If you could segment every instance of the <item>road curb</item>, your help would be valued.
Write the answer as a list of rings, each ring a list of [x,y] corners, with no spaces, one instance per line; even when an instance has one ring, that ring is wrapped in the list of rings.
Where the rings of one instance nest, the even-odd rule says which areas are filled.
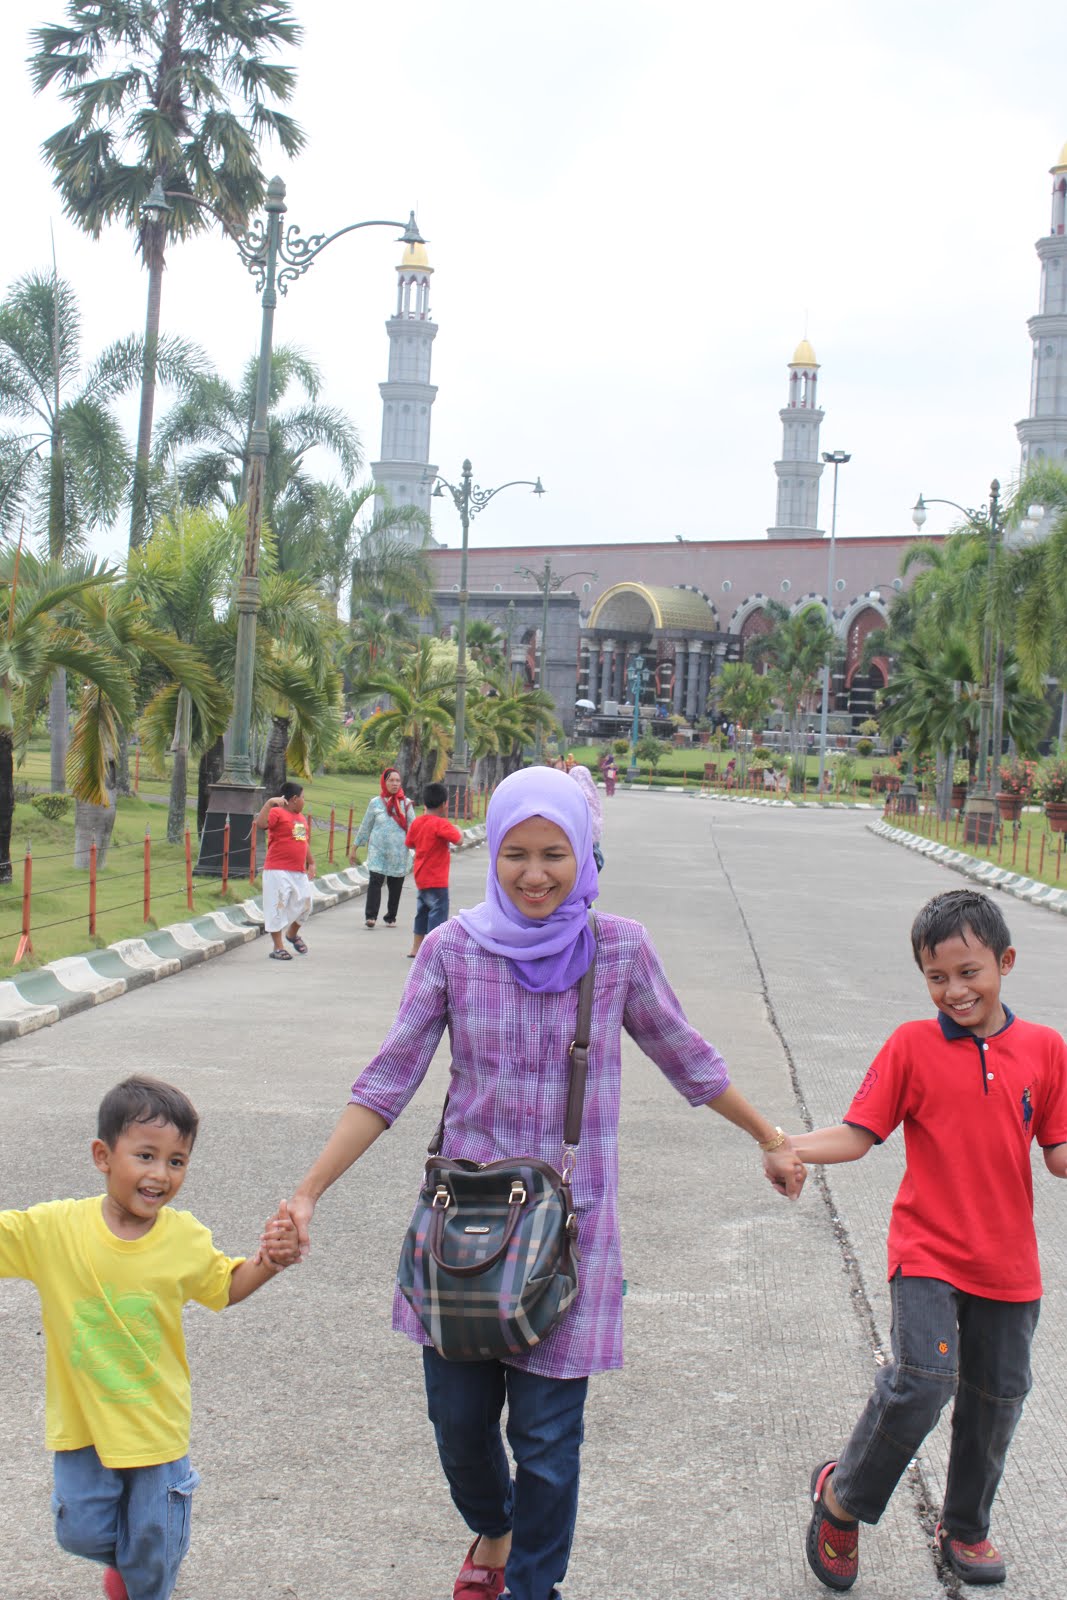
[[[77,1013],[221,955],[262,935],[265,930],[260,896],[229,906],[79,955],[63,957],[47,965],[0,982],[0,1043],[15,1039]],[[364,867],[352,867],[320,876],[312,882],[312,916],[365,894],[369,877]],[[459,850],[474,848],[485,842],[485,825],[480,824],[465,831]]]
[[[893,826],[879,819],[866,824],[869,831],[896,844],[928,856],[941,864],[970,878],[982,886],[995,889],[1062,915],[1067,915],[1067,889],[1059,889],[979,858],[975,858],[948,845],[938,843]]]

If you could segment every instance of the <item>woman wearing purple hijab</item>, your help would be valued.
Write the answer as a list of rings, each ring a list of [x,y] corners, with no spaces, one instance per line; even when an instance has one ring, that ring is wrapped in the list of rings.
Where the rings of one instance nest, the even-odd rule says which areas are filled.
[[[487,1162],[523,1156],[559,1164],[580,980],[596,953],[589,1070],[573,1190],[579,1219],[580,1288],[570,1309],[546,1337],[525,1354],[501,1361],[448,1362],[438,1355],[399,1290],[394,1299],[393,1326],[422,1347],[429,1411],[453,1501],[475,1537],[452,1589],[454,1600],[555,1600],[567,1566],[576,1515],[583,1411],[589,1375],[622,1365],[622,1271],[617,1210],[621,1035],[625,1030],[693,1106],[708,1105],[750,1135],[762,1148],[765,1173],[777,1190],[795,1199],[804,1177],[787,1136],[776,1129],[731,1085],[724,1060],[687,1021],[643,926],[622,917],[598,913],[595,942],[587,912],[598,891],[588,805],[576,785],[561,771],[540,767],[513,774],[495,790],[486,816],[489,862],[485,900],[427,934],[416,958],[395,1022],[378,1053],[354,1084],[349,1106],[289,1205],[305,1252],[315,1202],[394,1120],[416,1092],[447,1027],[452,1060],[443,1157]],[[504,1402],[515,1471],[513,1480],[499,1429]]]

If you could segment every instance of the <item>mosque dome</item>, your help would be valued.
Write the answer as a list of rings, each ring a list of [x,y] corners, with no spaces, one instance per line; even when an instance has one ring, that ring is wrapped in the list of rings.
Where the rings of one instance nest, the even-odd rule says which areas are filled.
[[[810,342],[805,337],[798,345],[789,364],[794,367],[802,367],[813,368],[818,366],[818,364],[814,350]]]
[[[409,243],[405,248],[399,270],[410,269],[429,269],[429,262],[425,244],[420,243]]]
[[[1067,143],[1065,143],[1051,172],[1056,175],[1067,172]]]

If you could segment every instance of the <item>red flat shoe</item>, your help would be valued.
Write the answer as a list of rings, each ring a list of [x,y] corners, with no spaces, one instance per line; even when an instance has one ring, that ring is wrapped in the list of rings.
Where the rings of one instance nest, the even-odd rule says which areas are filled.
[[[491,1567],[476,1565],[473,1559],[481,1537],[477,1537],[468,1552],[454,1585],[453,1600],[496,1600],[504,1588],[505,1567]]]
[[[106,1567],[102,1579],[102,1587],[106,1600],[129,1600],[128,1593],[124,1582],[118,1570],[112,1567]]]

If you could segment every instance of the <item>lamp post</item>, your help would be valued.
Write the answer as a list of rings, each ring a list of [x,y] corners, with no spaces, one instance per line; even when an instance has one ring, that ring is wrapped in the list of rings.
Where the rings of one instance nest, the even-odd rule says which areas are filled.
[[[821,453],[824,463],[833,465],[834,470],[831,527],[829,547],[827,588],[827,622],[832,634],[834,613],[833,600],[838,484],[839,467],[851,459],[850,453],[839,450]],[[829,697],[833,656],[833,638],[828,642],[823,672],[820,718],[818,783],[817,793],[820,797],[823,793],[828,729]]]
[[[547,690],[547,639],[550,595],[561,587],[568,579],[578,576],[588,576],[596,581],[597,573],[584,570],[575,571],[560,575],[553,572],[550,558],[546,557],[543,569],[539,571],[525,567],[514,568],[516,574],[529,578],[540,590],[543,596],[542,623],[539,656],[539,689]],[[535,735],[534,761],[540,762],[543,750],[543,729],[539,723]]]
[[[990,772],[990,744],[993,701],[992,668],[994,649],[990,594],[1002,529],[1000,514],[1000,482],[996,479],[991,481],[989,504],[976,510],[966,508],[951,500],[934,498],[928,501],[920,494],[912,512],[912,520],[920,532],[927,518],[926,507],[930,504],[948,505],[961,512],[971,527],[986,537],[988,544],[986,608],[983,627],[982,676],[979,697],[979,749],[976,787],[969,792],[964,812],[964,837],[968,843],[992,843],[996,833],[996,808]]]
[[[639,654],[631,659],[627,673],[627,682],[633,698],[633,717],[630,762],[627,775],[628,781],[635,782],[639,775],[636,754],[636,746],[639,736],[640,697],[643,690],[647,673],[643,655]]]
[[[425,481],[434,483],[433,496],[439,498],[449,493],[460,516],[462,533],[458,610],[455,733],[452,760],[445,774],[445,782],[450,792],[458,791],[465,793],[469,779],[466,754],[465,712],[467,679],[466,648],[468,553],[470,519],[483,510],[492,498],[506,488],[526,485],[539,497],[545,493],[539,477],[535,480],[512,480],[495,488],[484,490],[472,482],[472,465],[468,458],[462,464],[460,484],[456,485],[439,475]]]
[[[265,202],[266,222],[259,218],[247,232],[237,233],[226,227],[261,294],[262,317],[254,418],[249,439],[249,460],[245,494],[246,526],[241,575],[236,598],[238,616],[233,705],[228,756],[222,778],[212,788],[196,871],[215,873],[221,854],[224,817],[231,817],[231,851],[247,847],[258,790],[252,779],[250,747],[256,628],[259,605],[259,568],[265,472],[269,449],[268,427],[274,314],[280,294],[287,294],[289,283],[303,275],[326,247],[343,235],[369,227],[400,228],[403,243],[423,243],[412,211],[406,224],[387,219],[350,224],[330,235],[302,236],[294,223],[282,230],[286,211],[284,182],[277,176],[268,183]],[[142,210],[148,221],[158,221],[172,208],[158,176]],[[207,203],[196,201],[204,209],[223,220]]]

